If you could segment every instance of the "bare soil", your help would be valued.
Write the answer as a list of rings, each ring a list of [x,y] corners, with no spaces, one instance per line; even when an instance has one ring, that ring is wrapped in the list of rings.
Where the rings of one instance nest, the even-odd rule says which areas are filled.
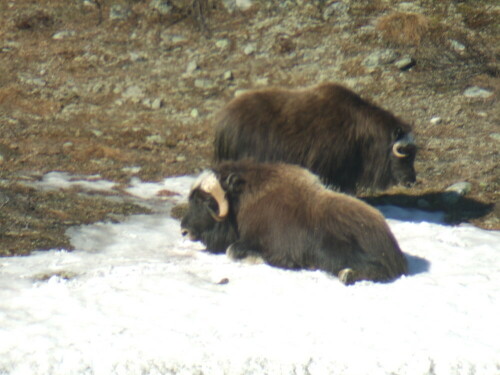
[[[106,195],[85,193],[79,190],[41,191],[28,185],[52,170],[82,175],[98,175],[126,186],[132,177],[154,182],[169,176],[196,173],[211,164],[214,113],[240,90],[266,86],[298,87],[329,81],[341,83],[413,124],[420,148],[416,163],[418,182],[411,188],[395,187],[382,193],[366,192],[362,195],[370,202],[445,211],[450,224],[468,222],[486,229],[500,230],[500,180],[499,39],[500,7],[493,1],[374,1],[312,2],[290,1],[286,2],[256,1],[251,9],[229,13],[219,1],[210,2],[202,17],[182,1],[175,10],[163,15],[152,7],[152,1],[108,1],[25,0],[0,2],[0,223],[0,255],[28,254],[35,249],[72,248],[64,234],[68,227],[103,220],[112,220],[150,210],[125,199],[111,199]],[[472,184],[472,190],[454,204],[445,199],[444,189],[461,180]],[[388,49],[395,57],[367,64],[367,56]],[[113,19],[109,13],[115,3],[130,11],[125,18]],[[409,69],[399,69],[394,62],[408,55],[415,64]],[[484,96],[468,97],[463,92],[474,85],[487,91]]]

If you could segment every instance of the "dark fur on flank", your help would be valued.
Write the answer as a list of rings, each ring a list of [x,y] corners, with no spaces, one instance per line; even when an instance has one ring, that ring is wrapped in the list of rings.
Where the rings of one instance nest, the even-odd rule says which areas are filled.
[[[195,185],[189,195],[189,208],[181,224],[183,235],[188,235],[193,240],[202,241],[210,252],[221,253],[226,251],[231,258],[240,259],[256,255],[262,257],[267,264],[286,269],[320,269],[339,277],[346,285],[361,280],[387,282],[407,273],[406,259],[400,249],[384,218],[378,210],[353,197],[326,189],[316,176],[305,169],[297,166],[279,163],[256,163],[250,161],[224,162],[212,169],[213,174],[222,188],[229,206],[228,215],[216,221],[213,216],[220,208],[212,196]]]
[[[392,146],[397,142],[411,135],[412,128],[389,112],[365,100],[347,88],[333,83],[327,83],[305,89],[293,90],[270,88],[245,93],[232,100],[221,110],[216,119],[215,162],[251,158],[259,162],[270,161],[280,161],[300,165],[319,175],[324,183],[335,186],[346,192],[353,192],[358,188],[384,189],[394,184],[403,183],[407,184],[415,181],[414,163],[416,148],[413,142],[406,143],[402,150],[408,157],[398,158],[392,152]]]

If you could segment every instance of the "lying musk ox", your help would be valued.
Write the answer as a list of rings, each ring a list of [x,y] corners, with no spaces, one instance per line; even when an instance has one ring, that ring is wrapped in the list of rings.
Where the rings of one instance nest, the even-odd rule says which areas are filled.
[[[271,265],[288,269],[320,269],[337,276],[346,285],[360,280],[389,281],[407,273],[407,262],[383,216],[374,208],[355,198],[326,189],[317,177],[305,169],[294,165],[278,163],[258,163],[246,161],[225,162],[201,175],[192,187],[189,197],[189,207],[181,223],[182,234],[194,241],[203,241],[209,252],[218,253],[226,252],[230,258],[235,259],[258,256]]]
[[[384,189],[394,184],[415,182],[414,162],[416,150],[410,126],[386,111],[364,100],[350,90],[337,84],[328,83],[306,89],[292,90],[273,88],[248,92],[232,100],[216,117],[215,162],[251,158],[261,162],[268,161],[282,161],[303,166],[319,175],[325,184],[335,186],[346,192],[354,192],[357,188]]]

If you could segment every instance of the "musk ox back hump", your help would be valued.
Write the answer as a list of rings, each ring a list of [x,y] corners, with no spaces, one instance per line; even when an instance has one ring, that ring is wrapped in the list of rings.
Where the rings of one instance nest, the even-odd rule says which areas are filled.
[[[335,84],[325,84],[301,90],[288,90],[275,88],[253,91],[240,95],[223,108],[216,118],[215,161],[251,158],[259,162],[270,161],[281,161],[303,166],[319,175],[325,184],[337,186],[344,191],[354,191],[356,187],[385,188],[392,184],[400,182],[412,182],[416,179],[413,164],[415,153],[414,143],[410,141],[411,127],[398,119],[388,112],[364,100],[350,90]],[[399,150],[399,154],[392,151]]]

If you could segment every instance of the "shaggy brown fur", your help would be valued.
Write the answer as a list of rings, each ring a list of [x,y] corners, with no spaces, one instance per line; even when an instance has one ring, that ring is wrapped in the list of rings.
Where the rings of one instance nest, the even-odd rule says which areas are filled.
[[[383,189],[393,184],[402,182],[407,183],[416,181],[413,165],[416,149],[411,136],[411,126],[403,122],[388,112],[364,100],[350,90],[338,85],[328,83],[306,89],[292,90],[273,88],[248,92],[232,100],[219,114],[216,120],[215,161],[251,158],[257,161],[282,161],[303,166],[319,175],[326,184],[334,185],[345,191],[352,192],[358,187],[376,188]],[[394,143],[405,157],[397,157],[392,151]]]
[[[240,259],[257,255],[273,266],[290,269],[321,269],[337,276],[347,285],[360,280],[389,281],[407,273],[407,262],[381,213],[358,199],[326,189],[315,175],[300,167],[286,164],[255,163],[247,161],[223,163],[213,169],[213,173],[219,182],[229,206],[229,212],[226,217],[214,220],[214,213],[218,212],[217,203],[210,194],[195,186],[191,192],[189,209],[182,221],[183,234],[204,242],[208,250],[214,252],[227,252],[232,259]]]

